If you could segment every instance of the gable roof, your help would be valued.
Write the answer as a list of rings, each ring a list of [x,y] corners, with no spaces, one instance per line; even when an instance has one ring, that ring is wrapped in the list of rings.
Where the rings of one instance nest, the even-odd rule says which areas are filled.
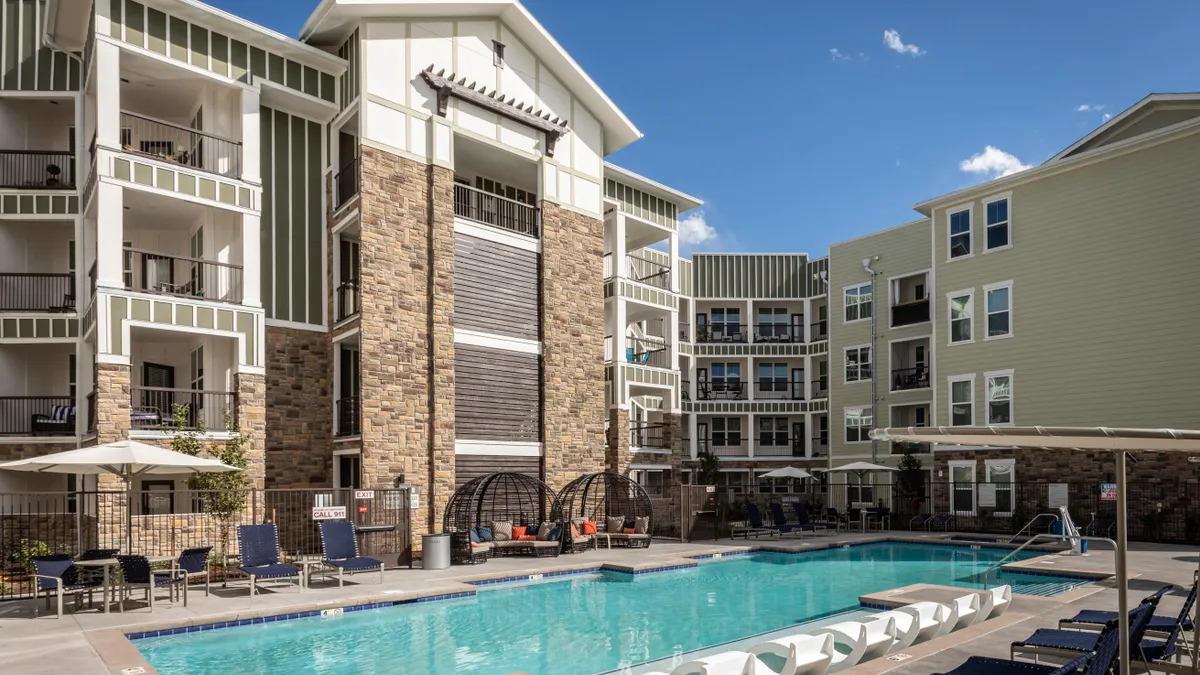
[[[604,130],[604,155],[611,154],[641,138],[642,134],[617,106],[518,0],[321,0],[302,28],[300,34],[301,40],[326,44],[344,39],[348,26],[360,20],[378,17],[430,19],[497,17],[543,62],[573,95],[577,97],[600,122]]]
[[[1134,126],[1155,114],[1171,110],[1193,110],[1194,114],[1189,116],[1200,116],[1200,93],[1158,93],[1148,95],[1050,159],[1045,164],[1051,164],[1073,155],[1092,150],[1111,142],[1149,131],[1154,127],[1138,130]],[[1168,125],[1184,120],[1175,118],[1165,119],[1159,127]],[[1126,135],[1130,130],[1136,133]]]

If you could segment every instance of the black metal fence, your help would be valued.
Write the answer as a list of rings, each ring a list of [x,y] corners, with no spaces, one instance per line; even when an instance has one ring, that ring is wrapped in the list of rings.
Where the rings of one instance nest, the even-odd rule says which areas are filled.
[[[237,422],[237,392],[183,389],[131,386],[131,426],[135,429],[160,429],[166,425],[172,425],[174,413],[178,405],[183,409],[186,428],[190,430],[202,429],[217,431],[224,430],[226,426],[225,417],[227,413],[232,417],[233,422]]]
[[[234,561],[238,553],[236,525],[273,523],[277,525],[282,556],[287,560],[322,554],[319,523],[326,520],[355,522],[358,533],[360,554],[381,559],[389,568],[412,564],[412,538],[409,488],[374,490],[330,489],[260,489],[237,491],[189,491],[184,481],[163,480],[143,484],[150,488],[130,494],[124,491],[0,493],[0,600],[27,596],[31,591],[32,557],[62,552],[75,556],[89,549],[114,548],[129,554],[178,556],[187,547],[213,546],[212,564],[219,567]]]
[[[243,300],[243,270],[242,266],[182,256],[125,248],[125,254],[129,265],[133,271],[130,276],[131,290],[238,304]]]
[[[928,299],[915,301],[891,306],[891,317],[893,326],[903,326],[918,323],[930,321],[930,303]]]
[[[644,423],[642,424],[631,424],[630,429],[631,440],[630,441],[631,447],[638,448],[648,448],[661,449],[666,448],[664,433],[665,426],[660,423]]]
[[[803,381],[790,381],[787,377],[758,380],[754,382],[755,388],[754,393],[755,399],[768,400],[804,400],[805,396]]]
[[[658,339],[643,339],[629,337],[627,341],[626,352],[626,361],[635,364],[661,368],[671,368],[671,358],[667,343]]]
[[[891,386],[891,391],[899,391],[924,388],[930,387],[929,372],[925,366],[919,366],[911,368],[892,369],[891,374],[892,379]]]
[[[335,401],[335,414],[337,425],[334,434],[339,437],[355,436],[361,434],[361,421],[359,405],[359,399],[355,397],[346,397]]]
[[[76,408],[74,400],[67,396],[0,396],[0,435],[17,436],[48,435],[75,435]]]
[[[801,343],[805,341],[803,319],[801,318],[801,323],[794,325],[786,323],[773,323],[757,324],[753,325],[755,343]]]
[[[666,290],[670,290],[671,284],[671,270],[670,266],[644,257],[631,254],[626,254],[628,274],[630,279]]]
[[[827,321],[818,321],[810,324],[811,339],[815,341],[827,339],[828,335]]]
[[[75,160],[73,151],[4,150],[0,150],[0,188],[11,189],[70,189],[75,187]]]
[[[242,142],[224,138],[192,128],[158,120],[135,113],[121,111],[122,141],[126,151],[150,157],[158,160],[228,177],[240,177],[242,166]]]
[[[355,157],[340,169],[334,177],[334,209],[339,209],[353,197],[359,193],[359,169],[360,159]]]
[[[495,226],[528,236],[538,237],[540,232],[540,211],[537,207],[457,183],[454,186],[454,202],[455,214],[464,218]]]
[[[341,283],[336,290],[336,321],[340,322],[358,314],[360,310],[360,305],[359,280],[355,278]]]
[[[0,273],[0,311],[41,312],[70,312],[76,310],[74,276],[68,273]]]

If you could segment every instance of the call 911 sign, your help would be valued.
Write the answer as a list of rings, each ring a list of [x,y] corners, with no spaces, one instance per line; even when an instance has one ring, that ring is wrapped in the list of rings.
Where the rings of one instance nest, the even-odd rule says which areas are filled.
[[[312,516],[313,520],[321,520],[346,519],[346,506],[333,506],[331,507],[314,507],[312,510]]]

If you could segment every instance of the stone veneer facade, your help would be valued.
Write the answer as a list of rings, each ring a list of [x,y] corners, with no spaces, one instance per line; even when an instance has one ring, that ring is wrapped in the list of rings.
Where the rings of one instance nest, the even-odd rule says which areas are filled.
[[[601,220],[542,201],[542,304],[544,480],[557,490],[582,474],[604,470],[608,444],[605,432],[604,358],[603,235],[604,226]]]
[[[324,333],[271,326],[266,328],[266,370],[264,404],[265,486],[273,488],[300,487],[331,487],[331,455],[329,443],[332,432],[332,421],[329,412],[332,408],[332,362],[329,336]]]

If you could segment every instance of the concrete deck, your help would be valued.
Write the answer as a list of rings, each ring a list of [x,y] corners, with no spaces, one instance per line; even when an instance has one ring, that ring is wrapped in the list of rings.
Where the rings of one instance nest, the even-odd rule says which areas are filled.
[[[886,539],[938,540],[947,534],[896,532],[844,533],[800,539],[773,538],[681,544],[656,542],[647,550],[611,549],[545,559],[499,558],[477,566],[457,566],[444,570],[388,570],[382,585],[375,574],[358,575],[341,590],[335,584],[317,584],[301,592],[282,584],[251,599],[244,581],[232,582],[227,589],[215,584],[211,597],[205,597],[202,587],[192,587],[187,608],[160,601],[152,614],[143,604],[129,605],[125,613],[84,610],[56,620],[52,615],[34,619],[30,600],[0,603],[0,651],[6,672],[34,675],[67,672],[77,675],[155,673],[124,635],[129,633],[379,602],[391,602],[473,590],[469,582],[606,566],[631,570],[695,563],[689,557],[759,548],[800,550]],[[908,650],[911,658],[900,662],[881,660],[845,672],[854,673],[927,673],[953,666],[973,654],[1007,656],[1008,644],[1085,607],[1116,609],[1116,594],[1110,582],[1102,581],[1054,598],[1016,597],[1008,614],[1001,618]],[[1130,584],[1135,599],[1168,582],[1183,587],[1189,586],[1198,561],[1195,551],[1182,547],[1134,546],[1130,554],[1130,571],[1139,577]],[[1072,558],[1056,555],[1025,563],[1049,573],[1083,573],[1112,574],[1112,552],[1095,550],[1087,556]],[[1162,614],[1177,611],[1185,591],[1164,599]]]

